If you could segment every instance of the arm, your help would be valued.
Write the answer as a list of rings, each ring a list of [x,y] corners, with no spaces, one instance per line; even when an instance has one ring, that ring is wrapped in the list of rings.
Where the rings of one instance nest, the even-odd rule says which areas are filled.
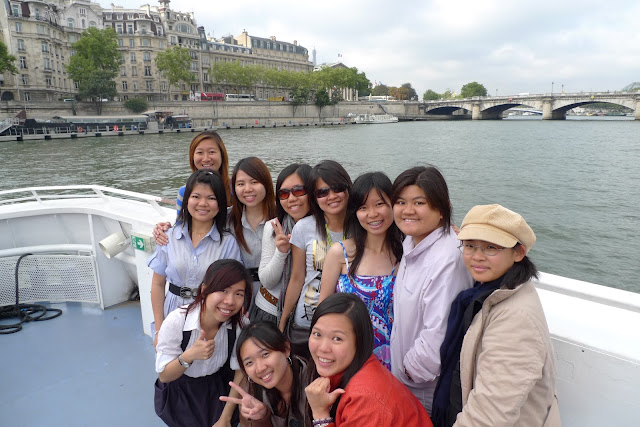
[[[166,277],[154,272],[152,277],[151,294],[151,301],[153,314],[155,325],[154,344],[157,345],[158,333],[164,320],[164,313],[165,291]]]
[[[521,408],[536,383],[541,379],[546,357],[545,332],[529,314],[513,306],[513,310],[504,311],[491,319],[482,334],[481,351],[478,356],[473,387],[454,425],[458,427],[471,426],[512,426],[519,420]]]
[[[280,283],[283,275],[283,271],[286,259],[290,251],[284,252],[279,251],[276,244],[276,239],[271,221],[265,222],[262,241],[262,251],[258,274],[259,274],[261,285],[270,290]]]
[[[411,381],[419,384],[435,380],[440,373],[440,348],[446,332],[447,322],[451,304],[459,292],[470,287],[473,282],[457,253],[453,259],[447,257],[425,261],[434,263],[434,269],[430,276],[424,278],[425,282],[418,297],[421,301],[420,317],[423,328],[404,357],[403,362],[405,371],[409,374]]]
[[[215,349],[215,340],[206,340],[204,330],[201,330],[200,335],[194,344],[181,353],[183,360],[188,363],[193,363],[194,360],[204,360],[208,359],[212,356]],[[179,362],[177,356],[166,365],[163,370],[159,372],[159,380],[165,383],[173,381],[183,375],[187,368],[183,367]],[[178,332],[182,332],[180,328],[175,328],[175,323],[169,332],[166,327],[160,331],[159,336],[158,353],[162,354],[166,347],[177,344],[178,340],[182,341],[182,336],[177,336]],[[181,312],[179,315],[183,315]],[[171,335],[170,337],[165,335]]]
[[[304,283],[306,275],[306,251],[292,244],[292,271],[285,298],[282,315],[279,328],[282,332],[283,330],[289,315],[295,308],[299,299]]]
[[[228,397],[229,399],[225,399],[226,401],[223,411],[218,421],[213,426],[230,426],[232,417],[237,405],[238,405],[237,401],[242,399],[243,396],[238,392],[236,388],[232,386]],[[233,382],[236,384],[240,384],[244,379],[244,375],[240,369],[235,370],[234,378]]]
[[[334,243],[329,250],[325,258],[322,274],[320,292],[319,303],[329,296],[335,293],[339,277],[345,264],[342,246],[338,243]]]
[[[171,227],[171,222],[160,222],[162,223],[157,223],[152,233],[157,245],[163,246],[168,244],[168,237],[166,233]]]

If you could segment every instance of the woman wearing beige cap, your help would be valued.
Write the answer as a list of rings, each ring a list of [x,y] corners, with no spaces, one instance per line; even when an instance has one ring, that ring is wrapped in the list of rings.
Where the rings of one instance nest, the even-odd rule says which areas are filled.
[[[539,298],[531,280],[537,277],[537,268],[526,255],[536,241],[536,236],[521,215],[495,204],[473,207],[463,220],[458,237],[465,264],[476,282],[473,288],[461,292],[452,303],[444,342],[441,348],[442,371],[434,397],[432,417],[435,426],[556,426],[561,425],[556,395],[554,355],[547,324]]]

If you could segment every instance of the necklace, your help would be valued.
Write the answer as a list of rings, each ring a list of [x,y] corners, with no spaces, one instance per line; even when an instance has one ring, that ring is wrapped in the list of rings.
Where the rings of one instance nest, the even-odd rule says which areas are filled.
[[[329,247],[333,245],[333,243],[328,226],[325,222],[325,227],[327,240],[328,246]],[[343,241],[346,237],[343,231]]]

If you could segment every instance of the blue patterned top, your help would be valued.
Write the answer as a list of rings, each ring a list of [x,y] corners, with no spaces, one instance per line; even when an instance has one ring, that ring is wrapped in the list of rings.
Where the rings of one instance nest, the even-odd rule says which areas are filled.
[[[390,339],[393,321],[393,289],[395,281],[395,265],[390,275],[376,276],[370,276],[356,275],[353,281],[348,274],[341,274],[338,280],[336,291],[355,294],[360,297],[367,307],[369,312],[373,327],[374,337],[374,348],[373,353],[378,359],[387,369],[391,370],[390,357]],[[349,270],[349,264],[345,248],[342,242],[340,242],[344,255],[348,272]]]

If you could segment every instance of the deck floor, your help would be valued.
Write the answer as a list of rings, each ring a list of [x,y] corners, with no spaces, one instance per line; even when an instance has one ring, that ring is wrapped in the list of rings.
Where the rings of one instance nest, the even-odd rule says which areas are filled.
[[[154,349],[151,339],[143,334],[139,302],[127,302],[103,311],[98,305],[77,303],[52,304],[48,306],[63,309],[61,317],[47,321],[26,323],[21,332],[0,336],[0,426],[161,426],[165,424],[155,415],[153,404],[153,384],[157,376],[154,369]]]

